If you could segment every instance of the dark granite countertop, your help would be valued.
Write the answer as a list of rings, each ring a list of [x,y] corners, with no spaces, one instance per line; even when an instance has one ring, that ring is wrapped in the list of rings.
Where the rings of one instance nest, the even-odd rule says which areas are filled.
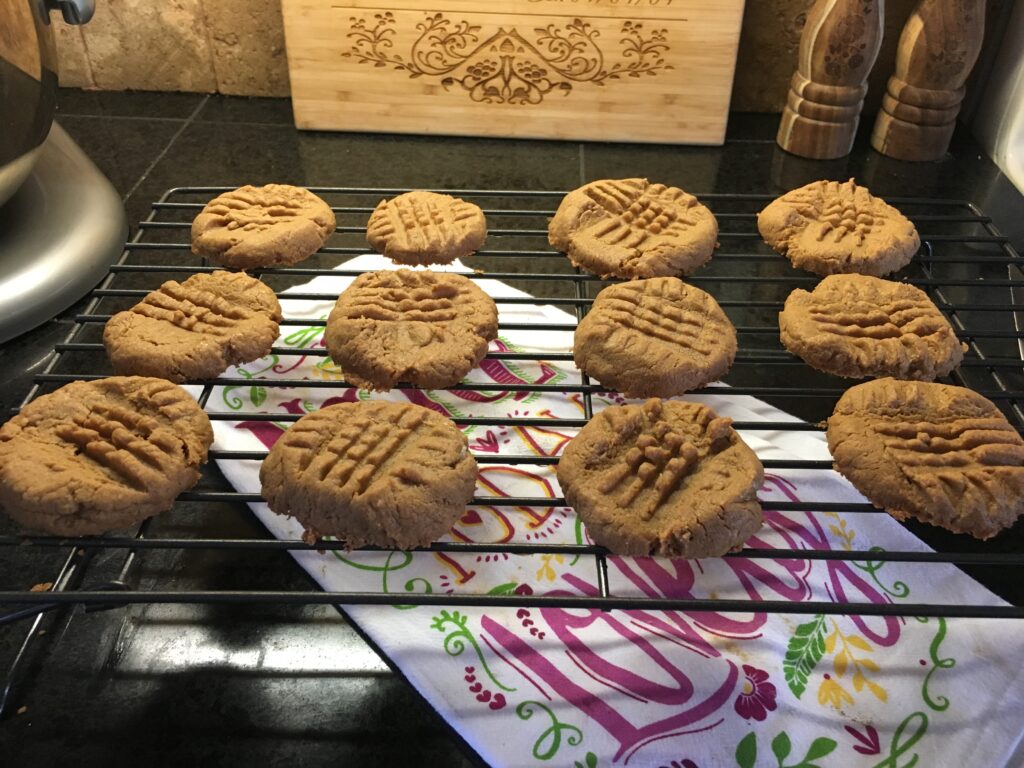
[[[159,610],[81,613],[48,618],[46,640],[35,647],[15,705],[29,708],[0,724],[0,765],[118,765],[125,762],[159,765],[470,765],[473,759],[445,725],[340,616],[328,607],[275,607],[257,608],[158,606]],[[562,190],[602,177],[648,176],[699,194],[717,192],[777,193],[819,178],[856,178],[878,194],[970,199],[988,214],[1020,251],[1024,245],[1024,199],[962,129],[945,161],[928,164],[901,163],[873,153],[862,135],[849,158],[817,163],[786,155],[773,144],[777,115],[734,115],[723,147],[666,146],[299,132],[292,125],[289,101],[181,94],[116,94],[64,90],[59,95],[58,120],[122,192],[133,230],[159,196],[173,186],[282,182],[304,185]],[[254,563],[250,557],[215,554],[166,559],[166,568],[185,568],[210,588],[307,588],[305,577],[285,554]],[[5,413],[21,401],[52,348],[69,331],[75,308],[0,347],[0,403]],[[51,578],[59,563],[39,557],[0,562],[0,578],[5,588],[22,588]],[[225,506],[203,531],[209,535],[265,535],[247,512]],[[252,657],[255,639],[310,654],[270,670]],[[11,665],[27,625],[0,626],[0,671]],[[0,535],[14,531],[6,519],[0,519]],[[100,573],[110,565],[101,558],[91,566]]]

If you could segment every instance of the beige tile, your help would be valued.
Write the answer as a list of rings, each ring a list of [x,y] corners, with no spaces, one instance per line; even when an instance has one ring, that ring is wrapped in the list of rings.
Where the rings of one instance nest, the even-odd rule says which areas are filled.
[[[112,90],[127,89],[212,92],[216,90],[213,62],[200,0],[108,0],[97,4],[95,16],[82,30],[95,83],[99,88]]]
[[[262,96],[286,96],[290,93],[280,0],[203,0],[206,22],[212,46],[214,67],[218,89],[223,94]]]
[[[64,87],[90,88],[95,86],[80,26],[63,24],[54,14],[52,26],[57,51],[59,84]]]

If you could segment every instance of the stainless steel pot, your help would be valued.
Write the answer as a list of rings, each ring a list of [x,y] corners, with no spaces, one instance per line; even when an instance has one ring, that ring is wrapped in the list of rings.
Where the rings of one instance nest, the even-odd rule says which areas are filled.
[[[50,10],[60,9],[67,23],[83,24],[92,17],[94,0],[0,0],[0,205],[7,201],[28,175],[50,130],[54,114],[57,82],[55,50],[49,16]]]

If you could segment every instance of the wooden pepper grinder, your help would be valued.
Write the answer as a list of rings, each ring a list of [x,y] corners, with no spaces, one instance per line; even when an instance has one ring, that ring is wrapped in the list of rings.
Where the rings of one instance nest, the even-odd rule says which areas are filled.
[[[778,146],[793,154],[816,159],[831,159],[847,155],[851,149],[867,89],[866,80],[878,54],[883,32],[884,0],[818,0],[809,13],[801,37],[798,66],[792,78],[777,137]]]
[[[984,31],[984,0],[921,0],[904,27],[898,45],[895,73],[890,79],[872,134],[872,145],[878,152],[898,159],[920,161],[937,160],[944,156],[949,144],[964,94],[964,84],[979,55]]]

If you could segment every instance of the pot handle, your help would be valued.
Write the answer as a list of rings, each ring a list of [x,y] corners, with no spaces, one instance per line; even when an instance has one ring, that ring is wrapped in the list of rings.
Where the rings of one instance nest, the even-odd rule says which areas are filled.
[[[37,0],[41,10],[44,11],[39,15],[49,24],[49,11],[60,10],[65,23],[73,25],[81,25],[87,23],[95,13],[95,0]]]

